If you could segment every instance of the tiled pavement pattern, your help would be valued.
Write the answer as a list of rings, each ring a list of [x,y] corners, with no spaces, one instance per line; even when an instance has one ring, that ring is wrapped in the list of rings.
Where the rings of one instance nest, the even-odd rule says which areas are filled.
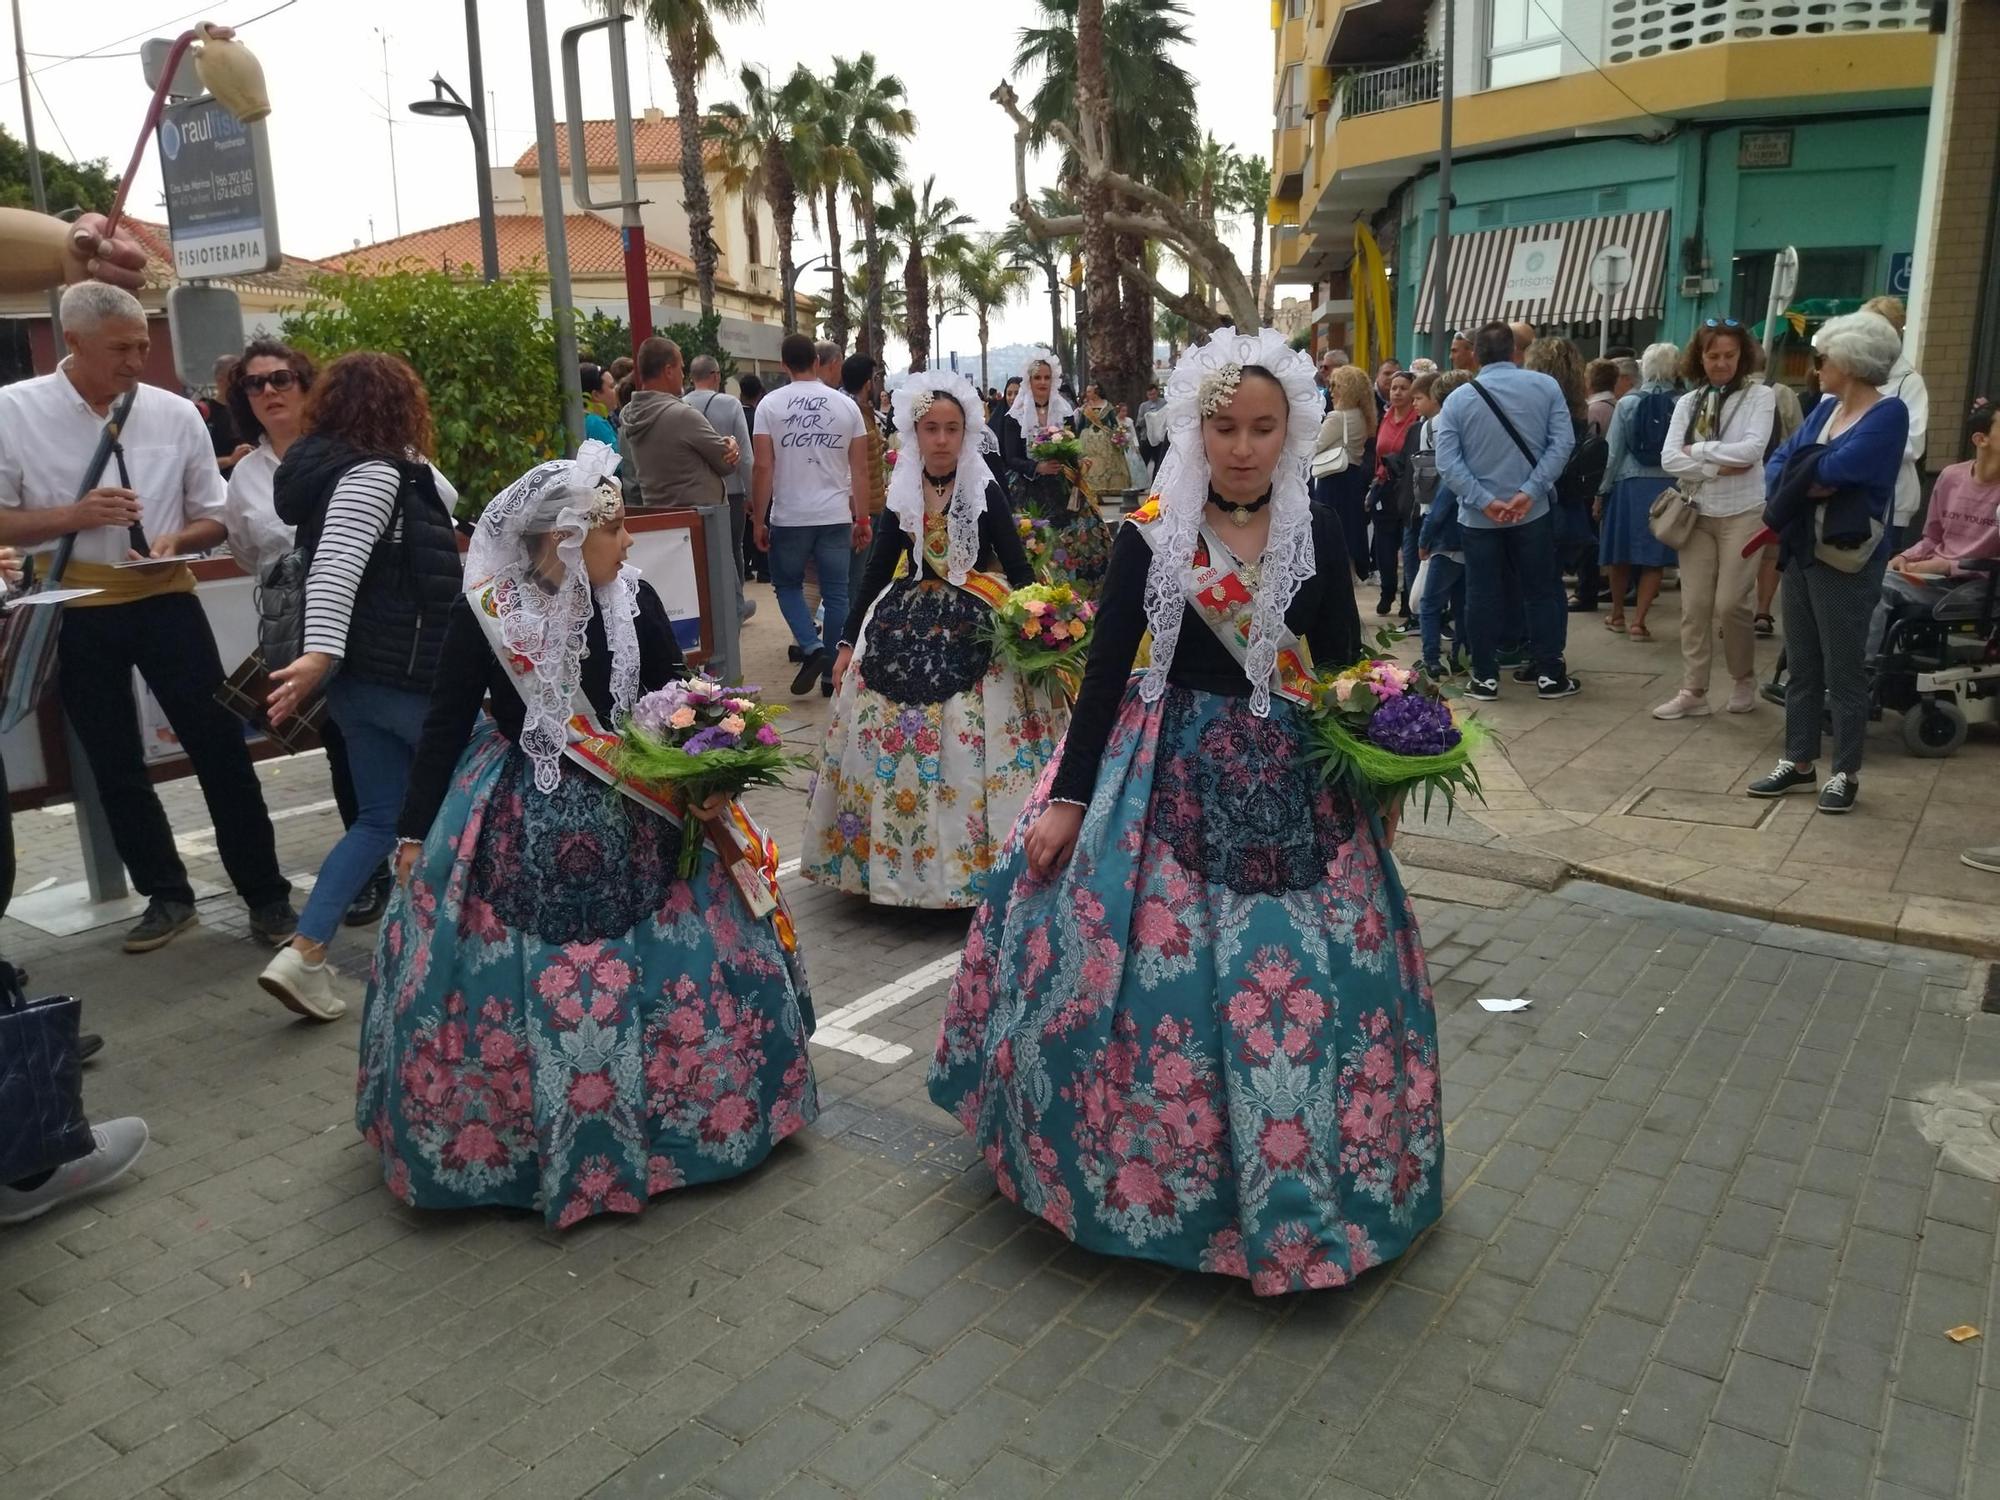
[[[821,1049],[824,1118],[753,1176],[556,1237],[525,1216],[419,1216],[389,1201],[351,1125],[354,1028],[294,1025],[251,987],[259,958],[224,900],[203,930],[146,959],[120,958],[110,935],[28,943],[39,978],[83,992],[113,1048],[88,1081],[95,1108],[146,1114],[157,1140],[131,1181],[85,1206],[0,1235],[0,1497],[140,1496],[711,1496],[1124,1495],[1562,1497],[2000,1496],[2000,1355],[1942,1335],[1957,1323],[2000,1330],[1994,1271],[2000,1188],[1941,1166],[1904,1102],[1933,1083],[2000,1079],[2000,1018],[1977,1014],[1966,960],[1773,927],[1579,885],[1494,910],[1420,901],[1442,1008],[1449,1137],[1446,1220],[1405,1261],[1347,1291],[1260,1303],[1234,1284],[1081,1254],[1001,1201],[921,1087],[940,994],[869,1021],[868,1033],[917,1049],[899,1068]],[[811,891],[797,902],[823,1012],[951,950],[964,919],[881,912]],[[281,823],[290,868],[309,868],[331,815]],[[60,859],[62,829],[23,819],[31,863]],[[323,798],[307,762],[291,763],[279,802]],[[1471,998],[1529,994],[1533,1010],[1491,1017]]]

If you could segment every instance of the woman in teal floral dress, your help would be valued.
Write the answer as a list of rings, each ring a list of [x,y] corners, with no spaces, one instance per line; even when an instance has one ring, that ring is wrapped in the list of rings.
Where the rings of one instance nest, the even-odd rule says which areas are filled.
[[[364,1013],[357,1118],[399,1200],[425,1209],[496,1205],[536,1209],[559,1228],[601,1212],[638,1213],[653,1193],[744,1173],[818,1113],[806,1042],[812,1017],[787,915],[774,900],[776,851],[734,807],[706,805],[684,820],[621,785],[607,764],[620,718],[643,693],[687,673],[661,600],[629,565],[615,449],[587,441],[576,460],[540,464],[486,508],[468,556],[466,593],[455,606],[400,824],[399,885],[386,919]],[[706,849],[692,880],[675,875],[683,837],[703,837]],[[726,871],[718,847],[749,861],[742,884]]]
[[[1361,656],[1359,626],[1338,522],[1311,511],[1304,473],[1322,413],[1309,362],[1272,330],[1245,336],[1226,328],[1182,360],[1168,391],[1171,444],[1158,495],[1129,519],[1115,543],[1090,660],[1065,743],[1004,848],[970,932],[930,1073],[930,1095],[972,1134],[1004,1194],[1088,1249],[1247,1278],[1258,1295],[1340,1285],[1403,1252],[1440,1213],[1442,1140],[1435,1016],[1416,921],[1388,849],[1394,826],[1308,765],[1296,684],[1313,659],[1340,666]],[[1239,629],[1217,630],[1191,603],[1229,605]],[[1126,680],[1149,628],[1150,666]]]

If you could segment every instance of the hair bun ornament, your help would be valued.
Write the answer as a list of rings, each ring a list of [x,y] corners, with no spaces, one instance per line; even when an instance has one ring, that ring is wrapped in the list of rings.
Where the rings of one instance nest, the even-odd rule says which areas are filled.
[[[1197,405],[1201,415],[1205,418],[1214,416],[1218,410],[1232,402],[1242,377],[1242,365],[1232,361],[1203,375],[1198,388]]]

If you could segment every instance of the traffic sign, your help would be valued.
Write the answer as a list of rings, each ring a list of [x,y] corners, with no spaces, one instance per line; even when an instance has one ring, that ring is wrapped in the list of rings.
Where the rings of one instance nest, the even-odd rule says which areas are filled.
[[[167,294],[168,325],[177,374],[183,384],[194,389],[207,386],[214,377],[215,364],[220,357],[239,355],[245,343],[245,329],[238,295],[229,288],[184,284],[173,286]]]
[[[1906,299],[1911,293],[1913,270],[1913,252],[1898,252],[1892,254],[1890,262],[1889,293]]]
[[[281,259],[271,188],[272,177],[266,128],[262,121],[245,126],[220,101],[207,97],[166,108],[157,131],[176,272],[184,280],[246,274],[276,268]]]

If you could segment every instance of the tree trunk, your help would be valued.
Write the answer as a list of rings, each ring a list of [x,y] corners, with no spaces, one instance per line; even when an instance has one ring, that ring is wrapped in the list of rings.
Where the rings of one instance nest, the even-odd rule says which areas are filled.
[[[1089,371],[1102,388],[1120,383],[1122,360],[1121,307],[1114,235],[1104,219],[1111,206],[1111,189],[1095,174],[1086,174],[1082,183],[1081,206],[1084,220],[1082,249],[1086,267],[1088,328],[1078,328],[1079,338],[1088,340]],[[1076,28],[1078,123],[1090,157],[1109,161],[1110,118],[1104,57],[1104,0],[1078,0]]]
[[[909,249],[904,270],[906,297],[906,335],[911,357],[909,368],[913,373],[928,370],[931,338],[928,275],[920,245],[913,240]]]
[[[1121,278],[1123,358],[1116,390],[1100,385],[1109,400],[1129,403],[1135,410],[1142,399],[1152,366],[1154,304],[1148,290],[1131,278]],[[1122,262],[1143,263],[1145,244],[1138,236],[1118,236],[1117,250]]]
[[[978,333],[980,349],[980,371],[979,394],[983,402],[986,392],[991,388],[988,364],[989,330],[989,317],[987,308],[983,303],[978,310]]]
[[[1062,298],[1061,281],[1053,253],[1043,266],[1047,276],[1051,318],[1051,337],[1048,348],[1061,360],[1067,361],[1067,352],[1064,347],[1062,315]]]
[[[797,203],[796,185],[785,162],[782,150],[774,148],[766,152],[765,171],[769,200],[773,215],[781,277],[782,325],[787,334],[798,332],[795,292],[794,240]]]
[[[683,33],[669,33],[666,40],[669,69],[677,104],[684,203],[688,217],[691,255],[695,265],[701,316],[706,317],[714,312],[718,253],[713,234],[712,207],[705,176],[698,95],[699,72],[692,54],[693,38]]]
[[[877,224],[873,187],[872,183],[863,199],[862,221],[868,278],[863,328],[864,352],[877,361],[879,376],[886,376],[883,288],[883,252]]]
[[[1252,239],[1250,273],[1250,289],[1261,313],[1265,308],[1265,300],[1262,287],[1263,277],[1262,269],[1265,237],[1268,232],[1263,211],[1252,213]]]
[[[827,257],[832,269],[827,339],[846,348],[849,332],[849,321],[838,217],[838,195],[835,185],[828,185],[825,190],[825,205],[829,251]]]

